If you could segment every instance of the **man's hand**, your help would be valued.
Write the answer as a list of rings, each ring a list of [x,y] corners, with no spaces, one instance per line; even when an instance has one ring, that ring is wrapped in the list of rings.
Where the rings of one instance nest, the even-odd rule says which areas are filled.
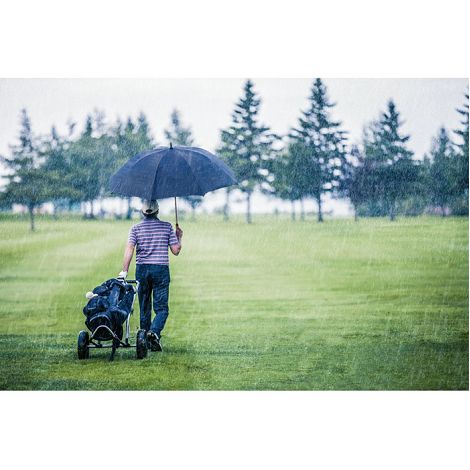
[[[179,226],[178,224],[176,227],[176,236],[179,242],[181,242],[181,240],[183,236],[183,232]]]
[[[118,275],[117,279],[121,279],[125,280],[127,277],[128,272],[126,271],[121,271]]]
[[[176,256],[180,253],[182,245],[181,242],[183,234],[183,232],[179,226],[177,223],[175,232],[178,242],[178,244],[176,244],[170,245],[170,249],[172,253]]]

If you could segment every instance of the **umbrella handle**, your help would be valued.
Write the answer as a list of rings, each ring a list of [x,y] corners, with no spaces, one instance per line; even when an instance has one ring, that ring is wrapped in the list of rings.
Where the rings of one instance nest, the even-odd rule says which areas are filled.
[[[176,196],[174,199],[175,210],[176,224],[177,229],[178,227],[178,218],[177,205]]]

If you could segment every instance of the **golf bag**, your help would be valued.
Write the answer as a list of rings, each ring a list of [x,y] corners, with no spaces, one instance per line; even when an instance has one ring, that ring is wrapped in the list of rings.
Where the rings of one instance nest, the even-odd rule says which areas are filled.
[[[110,279],[94,289],[93,293],[98,295],[89,300],[83,311],[86,318],[85,324],[92,333],[96,331],[94,336],[96,340],[104,341],[113,340],[110,330],[121,340],[123,336],[123,325],[131,311],[135,292],[133,286],[117,279]],[[105,328],[96,329],[101,326],[105,326]]]

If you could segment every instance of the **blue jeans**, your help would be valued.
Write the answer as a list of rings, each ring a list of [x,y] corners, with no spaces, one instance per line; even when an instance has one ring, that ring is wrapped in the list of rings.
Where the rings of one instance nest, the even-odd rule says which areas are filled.
[[[144,264],[136,264],[136,278],[139,283],[138,293],[140,310],[140,329],[150,330],[154,332],[160,337],[162,331],[165,325],[169,312],[168,306],[170,275],[168,265]],[[152,298],[153,294],[153,308],[156,315],[151,323]]]

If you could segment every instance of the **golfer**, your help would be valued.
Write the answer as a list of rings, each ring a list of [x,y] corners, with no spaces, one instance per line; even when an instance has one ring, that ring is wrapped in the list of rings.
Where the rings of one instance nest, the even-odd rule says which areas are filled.
[[[152,351],[162,351],[161,338],[161,333],[164,327],[169,313],[168,305],[170,276],[168,247],[175,256],[181,252],[183,231],[177,226],[176,233],[169,222],[162,221],[157,217],[159,210],[158,201],[144,201],[142,209],[144,220],[130,228],[128,242],[124,253],[123,270],[119,273],[118,278],[126,278],[135,247],[136,247],[136,278],[139,283],[138,292],[140,311],[140,328],[147,330],[147,341]],[[152,297],[153,295],[153,308],[156,315],[151,322]]]

